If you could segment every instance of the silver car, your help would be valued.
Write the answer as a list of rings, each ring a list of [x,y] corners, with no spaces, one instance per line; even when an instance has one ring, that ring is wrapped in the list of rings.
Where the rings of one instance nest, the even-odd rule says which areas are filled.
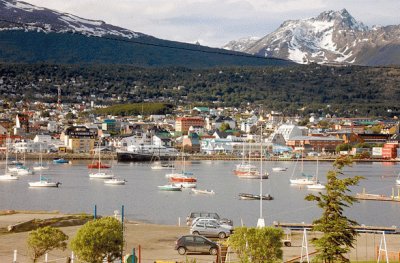
[[[215,222],[211,222],[201,221],[201,220],[191,226],[190,231],[191,234],[196,235],[202,235],[208,237],[218,237],[222,239],[227,237],[231,235],[232,231],[232,230],[219,224]]]
[[[219,224],[221,226],[226,228],[230,230],[233,230],[233,226],[226,223],[223,223],[219,222],[219,220],[211,218],[203,217],[196,217],[192,222],[191,227],[199,222],[212,223]]]

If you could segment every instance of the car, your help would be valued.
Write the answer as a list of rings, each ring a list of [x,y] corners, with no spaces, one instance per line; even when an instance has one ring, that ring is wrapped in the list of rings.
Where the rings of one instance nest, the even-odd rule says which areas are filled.
[[[223,226],[216,222],[197,221],[195,224],[191,226],[190,230],[190,234],[196,235],[200,235],[208,237],[217,237],[223,239],[231,235],[232,231],[232,229]]]
[[[205,237],[196,235],[186,235],[182,236],[176,241],[175,250],[177,250],[180,255],[184,255],[188,252],[201,253],[208,253],[211,255],[217,255],[219,248],[218,244],[216,242],[212,241]]]
[[[224,218],[220,218],[220,217],[217,213],[211,212],[192,212],[187,216],[186,221],[188,226],[191,226],[193,220],[198,217],[209,218],[216,219],[221,224],[227,224],[232,226],[233,224],[232,220],[231,220]]]
[[[220,221],[216,219],[204,217],[196,217],[192,222],[191,226],[195,225],[196,223],[201,222],[212,223],[219,224],[224,227],[230,230],[234,229],[233,228],[233,226],[222,222],[221,224]]]

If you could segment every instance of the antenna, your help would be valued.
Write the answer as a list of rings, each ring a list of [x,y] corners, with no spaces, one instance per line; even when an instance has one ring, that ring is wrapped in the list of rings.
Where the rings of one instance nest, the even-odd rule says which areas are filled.
[[[61,111],[61,87],[60,85],[56,85],[57,89],[58,89],[57,104],[58,110]]]

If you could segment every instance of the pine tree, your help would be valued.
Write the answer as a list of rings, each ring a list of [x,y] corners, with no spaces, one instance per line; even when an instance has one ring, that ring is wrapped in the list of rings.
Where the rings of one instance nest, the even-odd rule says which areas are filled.
[[[349,190],[349,186],[357,185],[362,178],[361,176],[340,179],[339,176],[343,175],[342,168],[351,165],[351,159],[348,157],[341,157],[336,160],[333,165],[334,169],[328,172],[327,176],[326,193],[319,192],[317,195],[311,194],[305,197],[307,201],[316,201],[319,207],[323,209],[322,217],[313,222],[313,230],[318,231],[323,233],[322,237],[314,240],[313,242],[316,247],[318,252],[317,259],[326,262],[351,262],[344,256],[352,248],[357,236],[357,234],[353,226],[357,225],[357,222],[346,217],[343,212],[344,208],[349,207],[357,200],[352,196],[348,194]]]

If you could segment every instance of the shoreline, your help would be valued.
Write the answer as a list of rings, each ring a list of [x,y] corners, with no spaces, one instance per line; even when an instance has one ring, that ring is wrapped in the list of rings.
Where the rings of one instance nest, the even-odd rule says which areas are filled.
[[[93,160],[96,158],[96,154],[82,153],[77,154],[67,153],[47,153],[42,156],[43,160],[52,160],[58,158],[63,158],[69,160]],[[244,158],[232,155],[190,155],[185,157],[186,160],[193,161],[242,161]],[[391,159],[376,158],[372,159],[353,159],[354,162],[382,162],[395,163],[400,162],[400,159]],[[330,162],[334,162],[338,156],[332,157],[323,157],[319,158],[313,157],[305,157],[302,161],[311,161]],[[294,162],[298,159],[290,158],[292,159],[286,158],[273,157],[267,158],[263,157],[263,161],[270,162]],[[107,153],[102,155],[102,160],[117,160],[117,156],[116,153]],[[26,153],[23,159],[30,160],[38,160],[38,155],[31,153]],[[253,157],[251,158],[246,158],[246,160],[259,161],[261,157]],[[5,160],[5,155],[1,154],[0,156],[0,160],[3,161]]]

